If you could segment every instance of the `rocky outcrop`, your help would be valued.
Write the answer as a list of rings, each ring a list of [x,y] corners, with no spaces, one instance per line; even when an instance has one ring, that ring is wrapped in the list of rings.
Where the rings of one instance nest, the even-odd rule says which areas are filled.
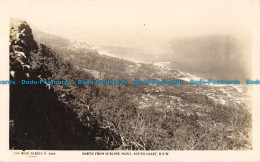
[[[24,21],[12,19],[10,27],[10,79],[16,82],[16,84],[10,86],[10,149],[46,149],[50,150],[57,149],[97,149],[97,147],[93,133],[95,130],[81,124],[73,110],[68,107],[57,99],[57,95],[49,88],[44,85],[25,85],[21,84],[21,80],[32,80],[39,81],[39,76],[32,68],[30,62],[32,53],[36,54],[38,47],[33,38],[32,31],[28,24]]]
[[[30,53],[32,52],[36,52],[38,48],[36,43],[33,38],[32,31],[28,24],[24,21],[15,19],[11,19],[10,34],[10,39],[9,43],[10,47],[10,79],[16,80],[15,79],[29,78],[30,76],[30,71],[31,67],[29,63],[30,57]]]
[[[47,84],[27,85],[21,84],[21,80],[32,80],[36,81],[52,79],[52,73],[55,69],[51,71],[46,70],[50,65],[47,63],[53,62],[52,66],[61,66],[58,62],[63,63],[49,48],[42,44],[37,44],[33,36],[32,30],[26,22],[22,20],[12,19],[10,26],[10,80],[15,81],[15,84],[10,85],[10,149],[19,149],[26,150],[30,149],[37,150],[37,149],[44,150],[89,150],[114,149],[122,144],[121,135],[111,128],[99,123],[92,109],[82,100],[82,102],[70,93],[66,96],[64,91],[70,89],[64,89],[60,86],[54,88]],[[72,99],[81,103],[74,106],[67,104]],[[64,69],[71,66],[68,62],[64,64]],[[83,108],[78,112],[78,107]]]

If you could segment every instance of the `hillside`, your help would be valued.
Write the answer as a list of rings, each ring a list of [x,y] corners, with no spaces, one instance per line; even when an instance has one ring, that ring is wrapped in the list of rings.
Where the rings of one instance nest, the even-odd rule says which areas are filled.
[[[250,97],[246,88],[240,93],[234,86],[207,86],[191,85],[186,82],[182,85],[134,85],[132,80],[184,80],[192,75],[178,70],[146,63],[138,63],[118,58],[102,55],[84,42],[79,42],[48,34],[30,28],[26,22],[17,20],[11,24],[10,37],[10,77],[19,83],[19,79],[36,80],[70,80],[72,84],[63,85],[27,86],[17,84],[11,86],[10,113],[11,143],[10,148],[17,149],[112,149],[167,150],[232,150],[251,149],[251,128]],[[130,83],[126,85],[77,85],[77,80],[96,80],[126,80]],[[23,52],[26,57],[20,62],[19,52]],[[23,36],[24,28],[27,33]]]
[[[82,109],[78,112],[73,111],[72,106],[63,99],[71,97],[71,99],[75,98],[66,85],[63,87],[53,87],[48,84],[34,85],[25,85],[21,84],[21,80],[32,80],[37,81],[49,79],[53,76],[54,72],[48,70],[48,63],[55,61],[56,65],[65,69],[59,69],[66,73],[69,71],[71,67],[69,63],[57,56],[54,58],[52,53],[48,48],[41,44],[37,44],[34,40],[31,29],[25,21],[17,20],[13,19],[11,22],[10,31],[10,79],[16,82],[16,84],[10,86],[10,149],[28,150],[29,149],[38,150],[61,150],[102,149],[113,148],[120,145],[120,140],[114,139],[113,141],[114,145],[109,144],[109,141],[99,144],[96,142],[95,138],[100,138],[101,140],[105,138],[112,138],[120,136],[111,131],[101,128],[94,116],[96,116],[91,109]],[[77,108],[84,107],[89,107],[83,102],[78,103]],[[74,72],[77,73],[76,69]]]

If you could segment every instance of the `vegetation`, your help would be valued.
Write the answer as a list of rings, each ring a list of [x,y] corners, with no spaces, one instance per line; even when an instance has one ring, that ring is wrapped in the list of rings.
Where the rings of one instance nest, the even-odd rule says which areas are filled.
[[[54,142],[55,137],[49,137],[53,134],[62,136],[61,140],[52,144],[53,148],[78,149],[120,149],[159,150],[214,150],[251,149],[251,115],[245,102],[239,103],[232,98],[241,97],[240,93],[222,87],[196,86],[187,84],[183,85],[132,85],[133,79],[144,80],[156,79],[161,80],[177,80],[180,73],[173,69],[162,69],[151,64],[137,63],[117,58],[100,55],[95,50],[85,48],[74,50],[67,48],[66,43],[54,46],[51,41],[43,45],[41,41],[37,39],[39,50],[30,54],[31,73],[33,78],[41,78],[47,80],[69,80],[73,83],[69,85],[51,85],[48,91],[46,87],[35,87],[34,91],[28,91],[28,87],[24,87],[26,92],[26,96],[30,93],[29,97],[38,102],[32,103],[26,98],[26,102],[22,100],[18,103],[25,103],[23,112],[28,112],[27,107],[32,110],[38,107],[41,113],[37,112],[33,118],[36,122],[45,121],[51,115],[48,125],[59,133],[47,132],[46,139],[51,138]],[[76,80],[93,80],[97,78],[104,80],[126,80],[131,84],[125,85],[78,85]],[[15,104],[11,107],[19,107],[17,100],[23,94],[13,89],[11,95]],[[37,135],[27,132],[32,137],[40,137],[44,131],[42,127]],[[39,149],[51,147],[49,144],[38,145]],[[35,148],[35,144],[30,143],[28,148]],[[226,100],[225,105],[218,101],[222,99]],[[59,39],[64,42],[62,38],[55,38],[55,42]],[[57,122],[62,125],[51,125]],[[14,126],[18,117],[15,117]],[[62,135],[65,131],[70,133]],[[62,147],[54,147],[60,145]]]
[[[132,84],[126,85],[82,85],[72,84],[68,89],[70,93],[64,101],[80,115],[87,107],[81,106],[83,100],[95,113],[95,118],[105,127],[113,128],[123,139],[120,149],[155,149],[188,150],[193,149],[200,150],[251,149],[250,138],[251,116],[245,107],[237,107],[227,106],[216,103],[213,99],[202,93],[196,91],[200,89],[207,91],[210,87],[196,86],[187,85],[166,87],[170,85],[158,86],[137,86]],[[160,70],[149,64],[143,64],[137,65],[129,61],[100,55],[95,53],[83,52],[79,53],[63,49],[53,53],[51,60],[57,60],[54,58],[59,58],[60,62],[58,64],[53,61],[46,65],[52,73],[51,78],[67,80],[72,80],[75,84],[77,79],[88,80],[95,80],[94,75],[81,69],[88,69],[98,71],[104,74],[102,78],[104,80],[109,79],[113,80],[124,79],[130,82],[136,79],[173,78],[169,74],[161,75]],[[65,84],[56,88],[56,93],[61,94],[61,90],[65,89]],[[61,59],[61,56],[68,58],[72,53],[75,57],[70,61]],[[144,104],[144,95],[148,96]],[[132,66],[132,71],[128,69]]]

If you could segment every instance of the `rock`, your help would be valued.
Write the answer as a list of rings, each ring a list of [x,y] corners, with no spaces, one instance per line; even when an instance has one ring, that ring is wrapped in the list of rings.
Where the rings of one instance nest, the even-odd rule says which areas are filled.
[[[26,29],[24,29],[20,32],[24,34],[26,31]]]
[[[22,66],[24,71],[26,72],[30,72],[29,71],[31,68],[31,66],[29,65],[24,65]]]
[[[14,79],[15,75],[15,71],[11,70],[10,73],[10,74]]]
[[[30,78],[30,75],[31,74],[27,73],[24,75],[28,78]]]
[[[13,50],[19,52],[23,52],[23,48],[17,45],[13,45]]]
[[[24,52],[15,51],[15,54],[19,57],[27,58]]]

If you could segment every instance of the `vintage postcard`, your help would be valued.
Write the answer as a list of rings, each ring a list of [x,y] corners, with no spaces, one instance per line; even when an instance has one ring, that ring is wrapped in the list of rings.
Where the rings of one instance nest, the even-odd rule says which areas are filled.
[[[0,161],[147,161],[260,161],[259,115],[260,79],[260,0],[222,0],[216,1],[194,0],[95,0],[0,0],[1,32],[0,48],[1,52],[0,63],[0,133]]]

